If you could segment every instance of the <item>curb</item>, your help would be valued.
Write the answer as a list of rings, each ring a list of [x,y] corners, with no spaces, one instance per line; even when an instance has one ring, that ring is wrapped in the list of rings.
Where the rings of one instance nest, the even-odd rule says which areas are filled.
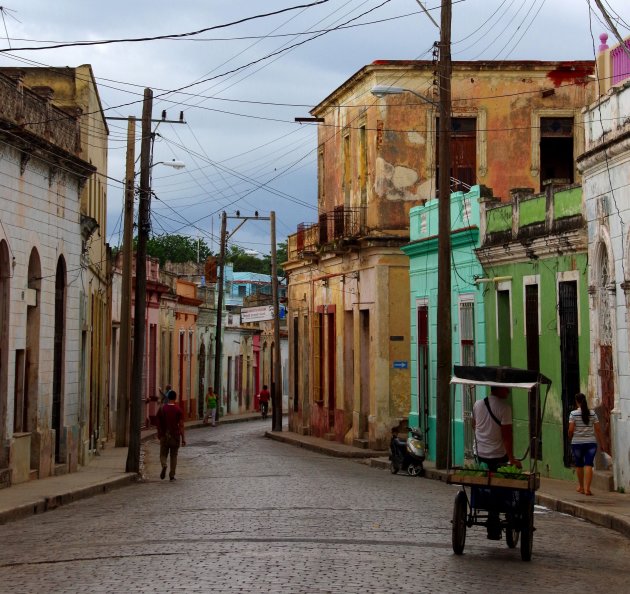
[[[584,520],[589,522],[618,532],[624,536],[630,538],[630,521],[618,517],[606,512],[601,512],[594,509],[584,507],[572,502],[568,502],[543,493],[536,493],[536,503],[544,506],[554,511],[567,514]]]
[[[23,504],[12,509],[0,512],[0,525],[30,516],[39,514],[56,509],[56,508],[79,500],[88,498],[95,495],[104,494],[116,489],[124,487],[136,482],[138,478],[136,473],[126,473],[122,476],[118,477],[86,487],[80,488],[69,492],[56,495],[49,497],[45,496],[27,503]]]
[[[374,459],[375,453],[379,453],[372,450],[344,451],[331,448],[325,445],[321,445],[314,443],[303,442],[292,438],[281,433],[267,431],[264,436],[276,441],[303,448],[312,451],[334,457],[356,459]]]

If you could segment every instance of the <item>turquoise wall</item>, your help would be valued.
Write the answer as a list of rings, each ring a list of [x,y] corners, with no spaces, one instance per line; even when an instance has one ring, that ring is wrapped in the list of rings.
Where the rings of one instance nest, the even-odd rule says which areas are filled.
[[[409,415],[409,426],[418,426],[422,424],[422,416],[419,411],[417,341],[417,300],[426,300],[428,306],[429,346],[429,403],[427,451],[427,458],[435,461],[436,413],[436,376],[437,370],[436,337],[441,328],[437,318],[437,257],[438,201],[434,199],[410,211],[410,243],[402,248],[410,260],[410,270],[411,378],[411,409]],[[479,207],[480,187],[475,185],[468,193],[453,193],[450,198],[452,259],[451,281],[452,295],[451,304],[453,365],[459,364],[461,355],[459,324],[459,304],[462,297],[470,298],[474,302],[476,364],[483,365],[486,361],[485,336],[485,312],[483,302],[483,288],[475,283],[476,278],[483,276],[483,270],[474,251],[479,241]],[[464,431],[461,390],[457,390],[451,403],[453,424],[453,459],[456,464],[462,464],[464,453]]]

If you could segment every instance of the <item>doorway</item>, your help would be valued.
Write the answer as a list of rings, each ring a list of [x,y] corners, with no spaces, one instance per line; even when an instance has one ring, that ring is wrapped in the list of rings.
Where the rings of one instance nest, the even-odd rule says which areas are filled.
[[[579,370],[578,330],[577,281],[565,281],[558,284],[558,303],[560,334],[560,348],[562,387],[562,406],[564,457],[564,463],[568,468],[572,463],[572,455],[570,443],[568,436],[568,418],[570,413],[575,407],[575,395],[580,391]]]

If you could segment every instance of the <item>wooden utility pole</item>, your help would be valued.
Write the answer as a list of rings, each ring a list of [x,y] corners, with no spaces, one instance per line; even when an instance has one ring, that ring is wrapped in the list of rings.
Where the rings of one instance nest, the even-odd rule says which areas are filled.
[[[217,399],[216,421],[220,414],[220,405],[222,401],[221,395],[222,383],[222,345],[223,341],[222,334],[222,318],[224,287],[225,263],[225,257],[227,238],[227,216],[225,210],[222,214],[221,226],[220,253],[218,267],[217,283],[218,287],[216,330],[215,335],[215,355],[214,378],[214,389]]]
[[[115,447],[123,447],[128,445],[129,411],[129,392],[130,384],[129,365],[131,342],[131,298],[133,221],[134,205],[135,173],[134,169],[135,161],[135,140],[136,118],[131,115],[128,120],[124,209],[124,222],[122,256],[121,318],[120,319],[120,337],[117,392],[117,411]]]
[[[136,252],[136,276],[134,322],[134,339],[130,407],[130,432],[128,453],[126,467],[126,472],[140,472],[140,463],[141,410],[143,398],[143,373],[145,338],[146,288],[146,260],[147,246],[150,224],[150,204],[151,196],[150,179],[151,143],[152,139],[151,122],[153,94],[151,89],[146,88],[144,92],[140,165],[140,178],[138,220],[138,238]]]
[[[451,30],[452,8],[451,0],[442,0],[439,51],[439,87],[440,109],[439,149],[438,263],[437,314],[437,365],[436,450],[435,457],[437,469],[446,469],[449,464],[450,406],[450,382],[452,370],[451,276],[451,219],[450,212],[451,128]]]
[[[282,431],[282,383],[281,360],[280,335],[279,327],[280,323],[279,314],[279,301],[276,246],[276,228],[275,211],[270,211],[270,218],[271,242],[271,266],[274,322],[274,327],[273,378],[274,376],[272,399],[273,404],[272,419],[272,431]]]

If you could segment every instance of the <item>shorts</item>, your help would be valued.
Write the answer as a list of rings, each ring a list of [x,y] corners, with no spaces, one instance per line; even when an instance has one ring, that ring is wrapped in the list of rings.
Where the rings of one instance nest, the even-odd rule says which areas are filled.
[[[594,466],[594,460],[597,450],[597,443],[579,443],[571,445],[575,466],[579,468],[586,466]]]

